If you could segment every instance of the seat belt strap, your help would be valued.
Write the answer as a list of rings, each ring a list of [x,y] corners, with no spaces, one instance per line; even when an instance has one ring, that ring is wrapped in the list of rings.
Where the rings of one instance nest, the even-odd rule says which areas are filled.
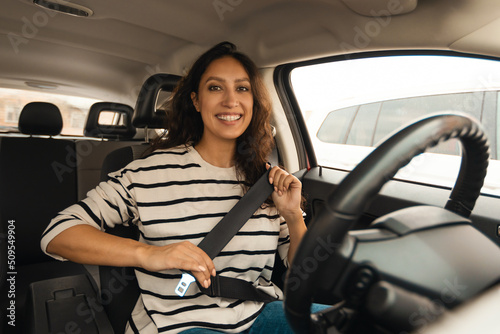
[[[201,291],[205,294],[212,297],[220,297],[265,302],[270,302],[278,300],[278,296],[272,296],[258,289],[250,282],[240,279],[218,275],[211,278],[211,285],[206,289],[197,282],[197,284]]]
[[[199,244],[198,247],[205,251],[211,259],[215,258],[226,245],[249,219],[261,205],[271,194],[273,190],[273,186],[269,182],[269,173],[271,169],[270,167],[236,204],[207,235]],[[257,289],[249,282],[239,279],[217,275],[216,277],[211,278],[212,283],[210,287],[206,289],[198,284],[201,291],[210,296],[214,296],[247,300],[252,300],[268,302],[278,299]],[[178,285],[175,290],[176,294],[182,297],[186,292],[190,284],[196,281],[190,273],[184,272]]]
[[[273,186],[269,182],[269,168],[236,204],[219,222],[206,236],[197,246],[205,251],[210,258],[214,259],[226,245],[249,219],[268,197],[269,197],[273,190]]]

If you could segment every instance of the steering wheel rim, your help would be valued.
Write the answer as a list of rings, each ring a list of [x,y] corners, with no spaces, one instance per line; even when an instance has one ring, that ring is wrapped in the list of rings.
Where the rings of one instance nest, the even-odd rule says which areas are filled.
[[[464,114],[449,113],[430,116],[420,120],[398,131],[387,139],[350,172],[333,192],[328,196],[325,207],[316,215],[309,225],[309,229],[298,248],[286,276],[284,308],[288,320],[295,333],[310,333],[311,329],[310,310],[313,294],[327,258],[319,258],[314,256],[318,243],[328,246],[330,256],[338,251],[345,236],[384,184],[394,176],[398,170],[410,162],[412,158],[443,141],[454,138],[459,139],[462,145],[462,161],[458,177],[445,208],[465,217],[470,215],[483,185],[489,158],[489,147],[487,138],[480,124],[474,119]],[[316,261],[314,266],[310,265],[312,259]]]

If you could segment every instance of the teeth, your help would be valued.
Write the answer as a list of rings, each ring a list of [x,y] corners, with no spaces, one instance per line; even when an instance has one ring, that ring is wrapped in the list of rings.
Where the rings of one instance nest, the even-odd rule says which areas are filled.
[[[241,115],[217,115],[216,117],[221,120],[228,121],[234,121],[238,120],[243,116]]]

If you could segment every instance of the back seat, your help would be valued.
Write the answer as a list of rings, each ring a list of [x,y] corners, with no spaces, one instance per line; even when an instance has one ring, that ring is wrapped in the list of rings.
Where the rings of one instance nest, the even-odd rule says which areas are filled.
[[[19,131],[31,137],[0,137],[0,217],[1,221],[0,232],[8,229],[9,221],[15,221],[17,242],[16,249],[16,265],[24,265],[52,260],[40,250],[39,243],[41,234],[53,217],[60,211],[84,198],[86,193],[99,183],[102,164],[108,153],[124,146],[141,145],[142,141],[131,141],[136,132],[131,123],[133,109],[127,105],[112,103],[97,103],[90,110],[85,129],[85,134],[102,140],[78,140],[56,139],[52,137],[59,135],[62,129],[62,119],[59,109],[54,104],[43,102],[33,102],[26,105],[21,112],[19,122]],[[123,113],[124,125],[110,126],[98,124],[99,116],[104,111]]]
[[[76,202],[77,198],[77,175],[68,164],[71,158],[67,153],[76,150],[74,141],[51,138],[60,133],[62,128],[62,119],[59,109],[51,103],[33,102],[25,106],[20,114],[19,131],[31,137],[0,137],[0,219],[1,229],[5,232],[11,229],[14,233],[15,253],[11,256],[12,261],[6,270],[15,283],[16,319],[18,324],[22,324],[22,320],[28,287],[31,282],[60,276],[87,273],[83,266],[75,263],[54,261],[40,250],[40,236],[50,221],[59,211]],[[1,296],[7,296],[7,289],[13,290],[1,281]],[[2,309],[6,309],[7,298],[1,297],[0,302]],[[58,168],[66,168],[67,173],[58,173]],[[5,256],[0,261],[5,261]]]
[[[58,277],[84,274],[90,278],[94,268],[70,262],[55,261],[40,250],[40,237],[52,218],[60,211],[84,198],[87,192],[99,183],[103,160],[109,153],[122,147],[139,145],[143,142],[131,140],[136,131],[132,124],[133,109],[126,105],[114,103],[97,103],[91,107],[84,130],[85,135],[96,139],[69,140],[52,137],[60,134],[63,123],[60,111],[54,104],[42,102],[32,102],[25,106],[20,115],[18,128],[24,136],[8,137],[0,137],[0,236],[2,260],[0,289],[2,296],[7,296],[8,287],[5,276],[15,275],[16,294],[15,299],[18,324],[22,321],[30,283]],[[12,267],[6,266],[6,234],[10,228],[15,232],[15,262]],[[101,113],[107,111],[115,112],[123,120],[116,126],[102,124],[98,121]],[[7,299],[3,297],[0,303],[2,311],[7,309]],[[94,277],[91,282],[99,282]]]
[[[9,221],[14,220],[16,236],[16,266],[48,261],[49,257],[42,253],[39,246],[40,235],[50,220],[61,210],[74,203],[76,198],[77,175],[70,166],[71,158],[70,152],[75,152],[75,143],[70,140],[64,140],[51,138],[60,133],[62,128],[62,119],[59,109],[53,104],[43,102],[33,102],[25,106],[20,114],[19,125],[19,131],[31,137],[5,137],[0,140],[0,190],[1,220],[4,230]],[[32,136],[50,136],[48,138]],[[60,173],[61,169],[69,172]]]

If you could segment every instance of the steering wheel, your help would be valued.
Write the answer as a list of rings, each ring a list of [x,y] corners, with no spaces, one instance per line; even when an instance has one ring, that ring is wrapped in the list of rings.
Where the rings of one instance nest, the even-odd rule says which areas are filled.
[[[290,324],[296,333],[309,333],[313,332],[310,311],[313,296],[327,261],[324,257],[316,261],[317,268],[306,273],[300,270],[312,259],[319,258],[315,254],[318,243],[327,243],[331,249],[330,258],[338,251],[346,235],[384,184],[394,176],[398,170],[410,162],[412,158],[443,141],[453,138],[460,139],[462,146],[462,162],[457,180],[445,208],[464,217],[469,216],[480,193],[488,165],[489,153],[488,141],[479,123],[471,117],[461,114],[440,114],[421,119],[396,133],[382,143],[349,174],[328,197],[325,206],[311,221],[308,231],[299,245],[287,275],[285,283],[285,313]]]

